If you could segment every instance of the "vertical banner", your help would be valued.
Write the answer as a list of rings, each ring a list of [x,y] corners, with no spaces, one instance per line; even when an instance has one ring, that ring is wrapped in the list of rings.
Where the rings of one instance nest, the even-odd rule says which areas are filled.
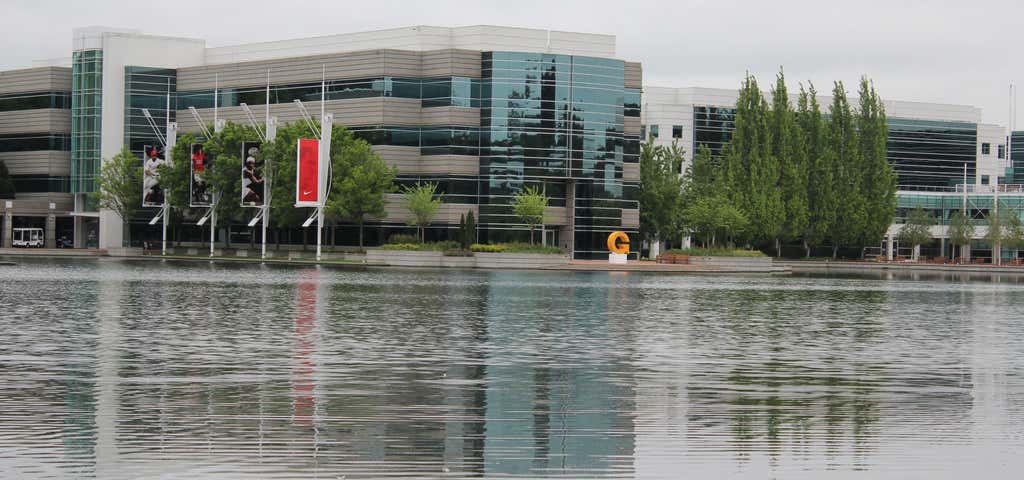
[[[242,142],[242,153],[241,157],[243,161],[241,175],[242,179],[241,200],[241,206],[246,207],[263,207],[265,199],[264,164],[261,153],[261,142]]]
[[[165,159],[159,147],[151,145],[145,145],[143,151],[143,165],[144,166],[142,204],[143,207],[162,207],[165,200],[164,190],[159,183],[159,173],[157,168],[161,165],[165,164]]]
[[[190,167],[190,197],[189,201],[190,207],[208,207],[212,206],[212,192],[209,187],[207,175],[211,162],[203,148],[202,144],[194,143],[190,145],[191,158]]]
[[[295,207],[308,207],[319,206],[319,166],[320,162],[319,153],[319,141],[315,139],[298,139],[297,158],[296,197]]]

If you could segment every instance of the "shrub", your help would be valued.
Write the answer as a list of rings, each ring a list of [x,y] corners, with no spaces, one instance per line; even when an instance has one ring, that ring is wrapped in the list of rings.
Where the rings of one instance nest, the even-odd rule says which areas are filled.
[[[512,243],[506,244],[506,251],[512,253],[527,253],[550,254],[562,254],[563,252],[560,247],[547,245],[533,244],[522,242],[516,242]]]
[[[420,245],[413,243],[389,243],[382,246],[381,248],[385,250],[396,250],[415,251],[419,249]]]
[[[564,253],[561,248],[554,246],[547,246],[522,242],[516,242],[512,243],[496,244],[491,245],[485,244],[473,244],[469,249],[474,252],[491,253],[527,253],[550,254],[560,254]]]
[[[501,244],[496,245],[482,244],[472,244],[469,249],[473,252],[496,253],[500,253],[506,251],[506,246]]]
[[[458,249],[452,249],[443,251],[443,256],[454,257],[469,257],[473,256],[473,252],[468,250]]]
[[[678,254],[696,256],[711,256],[734,257],[762,257],[766,256],[763,252],[756,250],[730,249],[723,248],[691,248],[687,249],[673,249],[664,253]]]
[[[420,243],[418,235],[406,234],[392,234],[388,239],[386,243],[389,244],[418,244]]]

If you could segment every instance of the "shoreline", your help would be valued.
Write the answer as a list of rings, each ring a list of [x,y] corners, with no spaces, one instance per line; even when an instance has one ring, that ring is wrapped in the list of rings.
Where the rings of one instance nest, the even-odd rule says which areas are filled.
[[[0,249],[0,266],[17,266],[17,258],[49,258],[118,259],[140,261],[156,261],[165,260],[191,262],[210,262],[226,264],[259,264],[309,266],[318,265],[328,267],[359,270],[378,268],[420,268],[435,269],[553,271],[665,273],[672,274],[752,274],[775,275],[826,273],[928,272],[935,273],[970,273],[1016,275],[1024,276],[1024,266],[967,264],[882,263],[838,260],[834,261],[781,259],[767,265],[661,264],[652,261],[631,261],[626,264],[610,264],[600,260],[568,260],[564,263],[551,263],[544,265],[528,265],[515,262],[502,262],[498,265],[482,265],[467,264],[458,260],[466,257],[441,257],[437,251],[437,257],[455,259],[453,263],[387,262],[392,255],[381,255],[379,251],[369,261],[364,254],[346,254],[347,258],[328,258],[319,260],[294,256],[261,258],[245,256],[153,255],[111,255],[101,250],[57,249],[6,249]],[[403,255],[393,255],[397,261]],[[514,254],[487,254],[501,256]]]
[[[669,274],[786,275],[792,273],[788,267],[778,264],[757,264],[753,265],[735,264],[718,265],[714,264],[660,264],[653,261],[632,261],[626,264],[612,264],[599,260],[568,260],[543,264],[525,262],[515,254],[483,254],[479,256],[490,259],[487,263],[475,264],[466,263],[464,259],[473,257],[444,257],[438,252],[421,252],[429,255],[416,255],[423,258],[408,259],[408,255],[387,255],[375,254],[370,261],[366,258],[331,258],[318,261],[311,258],[282,257],[262,259],[258,257],[236,256],[162,255],[111,255],[101,250],[25,250],[1,249],[0,253],[1,265],[17,265],[9,260],[20,258],[54,258],[111,259],[141,261],[173,261],[217,263],[227,264],[319,266],[357,270],[383,268],[477,270],[507,270],[561,272],[624,272]],[[351,257],[358,257],[363,255],[350,254]]]
[[[785,260],[780,260],[777,264],[787,266],[795,273],[851,273],[898,272],[962,273],[984,273],[991,274],[1024,275],[1024,267],[1016,266],[981,264],[969,264],[965,265],[955,264],[898,263],[883,263],[852,261]]]

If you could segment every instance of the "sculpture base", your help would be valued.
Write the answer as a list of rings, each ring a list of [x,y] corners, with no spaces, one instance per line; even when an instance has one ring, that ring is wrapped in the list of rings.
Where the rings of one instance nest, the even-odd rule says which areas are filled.
[[[627,264],[627,255],[623,254],[613,253],[609,253],[609,264]]]

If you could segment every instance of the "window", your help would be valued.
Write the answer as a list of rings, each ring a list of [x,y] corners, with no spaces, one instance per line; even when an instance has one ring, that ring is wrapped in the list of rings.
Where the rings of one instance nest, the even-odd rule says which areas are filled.
[[[997,158],[1000,159],[1004,159],[1005,157],[1005,145],[1001,144],[997,145]]]
[[[988,185],[989,183],[989,176],[987,175],[982,175],[981,178],[981,184],[984,185]]]
[[[640,134],[641,141],[647,142],[647,137],[646,133],[647,127],[646,125],[641,125]]]
[[[672,130],[672,138],[677,139],[681,139],[682,137],[682,126],[680,125],[673,125]]]
[[[982,143],[982,155],[986,155],[990,154],[990,144],[988,143]]]
[[[650,128],[650,136],[655,139],[659,137],[659,126],[657,125],[651,125]]]

